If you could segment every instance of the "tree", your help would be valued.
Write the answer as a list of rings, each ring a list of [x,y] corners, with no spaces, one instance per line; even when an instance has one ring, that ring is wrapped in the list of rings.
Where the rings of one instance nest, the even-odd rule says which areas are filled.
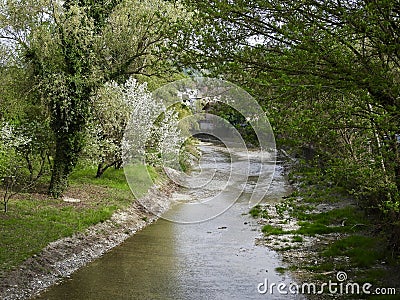
[[[186,64],[211,71],[248,88],[266,109],[272,123],[279,136],[297,146],[311,149],[332,175],[349,189],[358,194],[371,205],[390,215],[393,224],[400,214],[400,155],[398,138],[400,125],[400,30],[399,26],[400,8],[398,1],[351,0],[314,0],[296,1],[254,0],[246,1],[186,0],[187,5],[196,13],[196,21],[187,36],[194,36],[187,51]],[[355,175],[352,181],[348,180],[349,173]],[[346,169],[346,177],[339,169]]]
[[[94,101],[92,119],[89,123],[87,135],[89,139],[89,145],[85,151],[90,158],[97,164],[96,178],[100,178],[106,170],[111,167],[119,167],[122,165],[121,144],[125,128],[129,117],[130,111],[123,99],[123,88],[114,82],[112,83],[107,83],[97,91]]]
[[[52,1],[50,5],[46,1],[32,0],[27,3],[16,1],[8,1],[2,4],[2,16],[1,21],[2,39],[14,41],[15,48],[20,54],[21,62],[29,69],[38,94],[47,103],[51,118],[51,128],[55,135],[56,152],[54,157],[52,175],[49,191],[55,197],[60,196],[67,186],[68,176],[72,171],[85,144],[85,128],[90,117],[92,104],[92,95],[106,82],[111,80],[124,81],[129,75],[140,74],[151,76],[167,72],[160,66],[166,66],[171,53],[167,47],[183,16],[182,10],[179,6],[160,0],[139,1],[135,0],[94,1],[90,0],[71,0],[60,2]]]
[[[193,40],[187,61],[197,63],[199,68],[204,67],[224,73],[229,79],[246,85],[253,93],[257,93],[267,102],[277,94],[300,94],[307,90],[307,97],[314,93],[313,100],[323,94],[337,94],[329,100],[334,104],[343,94],[364,95],[353,103],[353,108],[358,107],[364,111],[366,119],[373,118],[375,125],[381,136],[386,135],[387,144],[392,150],[392,157],[384,162],[389,164],[390,159],[395,158],[399,166],[395,136],[399,128],[400,112],[398,76],[400,63],[399,29],[398,22],[400,7],[395,1],[278,1],[254,1],[187,1],[198,10],[198,18],[203,30],[195,32],[197,38]],[[372,106],[372,111],[385,110],[380,119],[372,113],[368,113],[368,105]],[[399,188],[399,169],[393,165],[392,170]],[[305,101],[305,97],[296,97],[297,101]]]

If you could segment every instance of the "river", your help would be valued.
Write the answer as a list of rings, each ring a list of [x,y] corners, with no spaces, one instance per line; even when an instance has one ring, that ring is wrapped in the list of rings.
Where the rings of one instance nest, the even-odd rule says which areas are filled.
[[[60,284],[52,287],[41,295],[37,299],[149,299],[189,299],[296,299],[293,295],[278,294],[276,287],[272,294],[270,289],[266,294],[259,294],[258,285],[268,279],[268,285],[282,283],[289,285],[293,280],[287,275],[280,275],[275,269],[283,266],[278,254],[262,246],[255,246],[255,240],[261,233],[257,221],[248,215],[248,201],[257,176],[252,174],[242,194],[231,207],[232,199],[225,199],[228,209],[221,214],[205,221],[190,223],[186,221],[195,218],[193,208],[182,200],[171,208],[165,215],[167,219],[180,220],[184,222],[176,222],[160,219],[100,258],[74,273],[71,277]],[[231,161],[224,148],[205,144],[200,147],[204,155],[199,167],[205,173],[219,171],[218,180],[229,175]],[[275,202],[290,191],[279,169],[275,174],[271,189],[263,201]],[[214,185],[209,190],[202,188],[187,189],[183,188],[173,195],[176,199],[192,199],[206,197],[217,190]],[[260,170],[260,163],[256,158],[250,161],[252,171]],[[263,169],[272,174],[275,167],[273,163],[266,162]],[[232,181],[227,192],[220,197],[230,198],[232,191]],[[243,183],[237,182],[235,184],[243,188]]]

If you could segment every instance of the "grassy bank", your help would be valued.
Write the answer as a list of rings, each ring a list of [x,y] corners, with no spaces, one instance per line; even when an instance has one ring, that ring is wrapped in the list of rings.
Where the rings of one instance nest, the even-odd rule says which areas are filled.
[[[85,230],[90,226],[109,219],[116,210],[124,208],[130,205],[134,199],[125,178],[124,171],[111,169],[104,173],[101,178],[95,178],[95,168],[77,168],[70,178],[70,186],[65,194],[72,202],[67,202],[62,199],[55,200],[46,195],[44,187],[41,192],[18,194],[10,200],[8,214],[0,213],[0,274],[4,274],[13,268],[18,266],[26,259],[38,253],[51,242],[61,238],[66,237]],[[152,178],[157,176],[155,172],[151,170]],[[137,176],[142,176],[140,171]]]
[[[271,205],[259,205],[250,210],[250,214],[259,220],[264,236],[258,242],[281,253],[286,265],[277,268],[280,273],[291,272],[301,282],[315,282],[321,284],[329,280],[336,281],[336,275],[339,271],[346,272],[349,282],[370,283],[374,287],[397,288],[396,296],[375,297],[370,299],[400,299],[400,256],[391,249],[389,241],[389,233],[384,230],[379,230],[379,225],[382,221],[379,216],[361,208],[342,188],[325,184],[314,172],[292,172],[289,177],[291,181],[295,183],[295,191],[279,203]],[[328,299],[332,298],[328,291],[324,295],[310,296],[311,299]],[[353,295],[342,295],[341,298],[354,298]]]

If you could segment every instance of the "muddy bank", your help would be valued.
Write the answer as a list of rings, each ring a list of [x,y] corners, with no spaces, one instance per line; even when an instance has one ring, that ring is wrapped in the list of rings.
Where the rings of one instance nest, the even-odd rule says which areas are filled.
[[[110,220],[95,225],[80,233],[75,234],[71,237],[64,238],[51,243],[37,255],[28,259],[21,265],[6,275],[0,283],[0,299],[8,300],[17,299],[28,299],[33,297],[50,286],[58,283],[64,278],[68,278],[71,274],[88,263],[94,260],[121,243],[141,229],[155,221],[158,217],[145,209],[138,202],[134,202],[131,206],[114,214]],[[173,184],[168,184],[161,187],[154,188],[140,201],[143,203],[152,203],[151,210],[158,215],[164,212],[168,209],[170,204],[169,197],[176,188]]]

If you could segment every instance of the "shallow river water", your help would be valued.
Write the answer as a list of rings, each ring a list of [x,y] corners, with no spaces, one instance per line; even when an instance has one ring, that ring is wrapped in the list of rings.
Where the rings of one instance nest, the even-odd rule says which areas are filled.
[[[174,205],[166,214],[167,219],[180,220],[184,222],[173,222],[161,219],[136,234],[119,246],[75,273],[70,278],[44,292],[38,299],[183,299],[294,299],[294,296],[281,294],[275,289],[264,294],[259,294],[258,285],[268,280],[268,285],[284,283],[288,285],[293,281],[286,275],[280,275],[274,269],[283,266],[278,254],[262,246],[255,246],[255,240],[260,234],[260,227],[254,219],[248,215],[248,201],[255,184],[250,181],[257,179],[257,170],[273,173],[274,164],[266,161],[264,168],[260,168],[260,162],[256,159],[251,159],[250,178],[245,186],[240,182],[230,182],[228,188],[218,183],[232,171],[230,167],[233,163],[223,148],[211,145],[202,145],[203,156],[200,165],[203,174],[217,170],[216,181],[207,188],[203,187],[179,190],[174,196],[176,200],[182,199],[179,204]],[[231,197],[235,188],[245,189],[243,193],[231,207],[217,217],[201,222],[182,224],[207,212],[207,202],[202,203],[199,207],[188,205],[185,201],[196,203],[218,191],[218,187],[227,191],[220,195],[219,204],[224,203],[227,208],[233,203]],[[272,185],[264,201],[269,202],[276,202],[290,190],[278,170],[275,175]],[[200,176],[192,180],[202,180]],[[263,284],[260,289],[266,289]]]

